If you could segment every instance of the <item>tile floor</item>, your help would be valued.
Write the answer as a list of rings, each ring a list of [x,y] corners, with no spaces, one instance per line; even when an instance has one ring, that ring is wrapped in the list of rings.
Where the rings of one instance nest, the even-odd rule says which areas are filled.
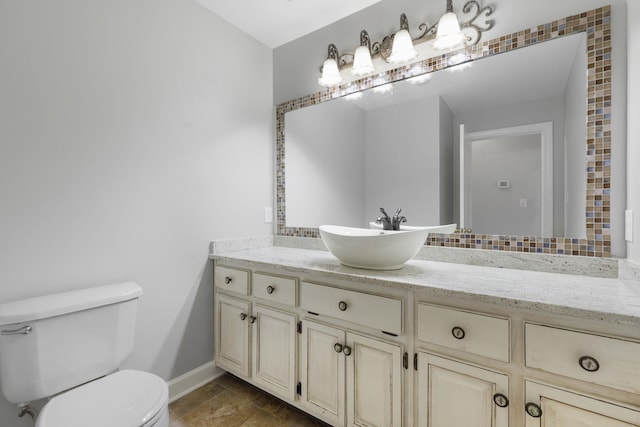
[[[230,374],[225,374],[202,387],[181,398],[170,404],[170,427],[210,427],[214,426],[237,427],[324,427],[328,425],[295,408]]]

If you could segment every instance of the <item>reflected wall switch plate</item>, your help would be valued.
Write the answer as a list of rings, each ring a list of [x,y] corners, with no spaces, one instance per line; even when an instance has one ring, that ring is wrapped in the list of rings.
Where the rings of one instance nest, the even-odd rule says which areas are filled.
[[[272,223],[273,221],[273,212],[272,207],[265,207],[264,210],[264,222],[267,223]]]
[[[520,199],[520,207],[522,208],[526,208],[527,206],[527,199]]]
[[[508,180],[499,180],[497,183],[497,187],[500,189],[508,189],[510,186],[510,181]]]
[[[633,241],[633,210],[628,209],[626,210],[625,211],[625,239],[628,243]]]

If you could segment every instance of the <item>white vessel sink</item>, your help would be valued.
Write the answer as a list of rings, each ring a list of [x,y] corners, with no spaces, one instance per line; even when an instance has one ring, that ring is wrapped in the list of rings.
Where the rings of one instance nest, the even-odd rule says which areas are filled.
[[[415,256],[424,244],[429,233],[429,229],[404,230],[396,231],[348,227],[332,225],[321,225],[319,228],[321,237],[330,252],[344,265],[352,267],[377,270],[396,270],[402,268],[404,263]]]
[[[401,224],[400,227],[400,231],[429,230],[430,233],[438,233],[449,234],[454,233],[457,227],[456,223],[451,224],[432,226],[412,226]],[[369,223],[371,229],[383,230],[383,225],[379,223],[373,222]]]

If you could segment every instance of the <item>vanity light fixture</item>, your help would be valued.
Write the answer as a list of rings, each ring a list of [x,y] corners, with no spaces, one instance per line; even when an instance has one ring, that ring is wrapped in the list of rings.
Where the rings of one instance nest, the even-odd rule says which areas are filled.
[[[438,23],[436,37],[433,43],[433,47],[437,50],[449,50],[462,47],[467,38],[462,31],[458,19],[453,10],[452,0],[447,0],[446,12],[440,19]]]
[[[322,74],[318,81],[319,86],[330,87],[338,85],[343,81],[338,67],[339,55],[337,47],[333,44],[328,45],[328,55],[321,69]]]
[[[422,33],[414,38],[410,35],[408,21],[406,14],[401,14],[400,21],[400,30],[394,34],[385,36],[381,42],[371,42],[367,31],[362,30],[360,34],[360,45],[353,54],[347,53],[340,55],[337,48],[333,43],[328,46],[328,56],[322,68],[322,75],[317,82],[324,87],[333,87],[343,83],[339,68],[351,67],[351,75],[358,77],[366,76],[376,72],[372,58],[379,57],[387,62],[397,64],[409,62],[418,57],[414,45],[428,41],[433,41],[433,48],[441,50],[451,50],[477,44],[480,40],[482,32],[492,29],[495,22],[491,19],[486,19],[482,23],[481,18],[489,18],[493,13],[493,9],[489,6],[482,7],[477,0],[470,0],[466,2],[462,10],[463,15],[472,15],[463,23],[453,11],[452,0],[447,0],[446,12],[437,23],[430,26],[425,23],[421,23],[418,27]]]
[[[415,50],[411,36],[409,32],[408,20],[405,14],[403,13],[400,18],[400,30],[397,31],[393,37],[391,53],[387,59],[388,62],[395,64],[399,64],[408,62],[417,56],[417,51]]]
[[[355,50],[353,64],[351,71],[352,75],[357,76],[364,76],[373,73],[375,69],[372,62],[371,51],[371,44],[369,36],[365,29],[360,32],[360,46]]]

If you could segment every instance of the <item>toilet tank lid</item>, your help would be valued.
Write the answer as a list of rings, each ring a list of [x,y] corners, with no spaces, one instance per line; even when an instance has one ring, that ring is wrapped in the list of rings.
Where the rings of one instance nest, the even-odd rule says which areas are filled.
[[[69,291],[0,304],[0,325],[5,325],[25,322],[52,317],[60,315],[125,301],[137,298],[143,294],[140,286],[133,282],[121,283]]]

